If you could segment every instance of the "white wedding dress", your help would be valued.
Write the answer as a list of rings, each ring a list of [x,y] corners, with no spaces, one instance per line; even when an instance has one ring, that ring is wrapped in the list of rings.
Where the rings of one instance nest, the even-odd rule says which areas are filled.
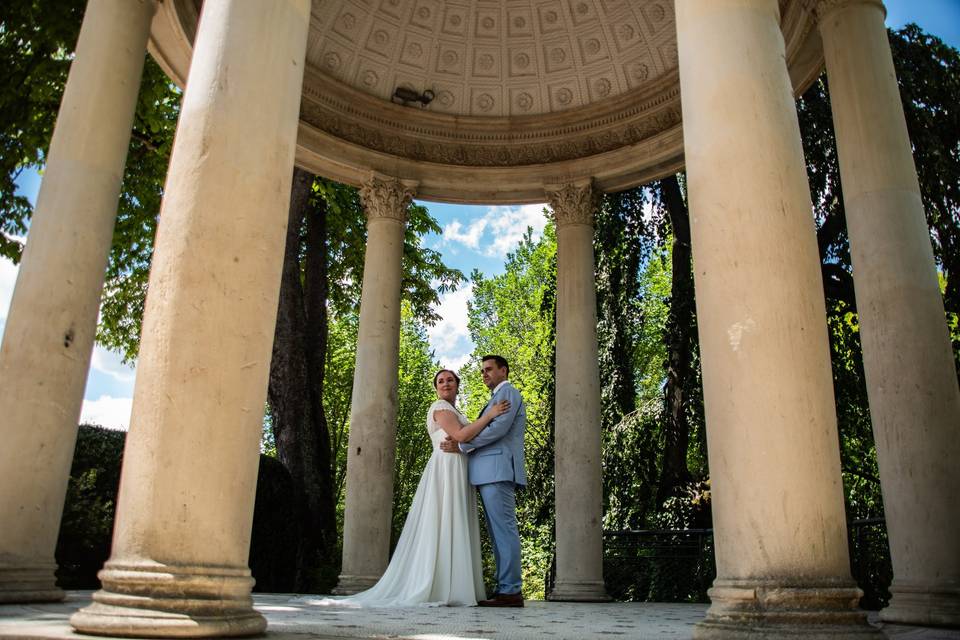
[[[299,599],[313,604],[368,607],[459,606],[473,606],[486,596],[482,575],[480,537],[475,489],[469,484],[466,455],[442,452],[438,447],[447,435],[434,419],[434,411],[438,409],[454,411],[462,424],[469,424],[468,420],[446,400],[436,400],[427,412],[427,428],[432,442],[433,450],[423,472],[394,553],[384,574],[372,588],[351,596],[318,600]]]

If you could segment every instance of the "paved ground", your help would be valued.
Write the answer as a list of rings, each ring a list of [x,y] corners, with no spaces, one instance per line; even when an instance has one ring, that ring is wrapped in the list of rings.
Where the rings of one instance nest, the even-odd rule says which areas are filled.
[[[707,605],[638,603],[580,604],[530,601],[524,609],[437,608],[383,609],[353,609],[315,605],[295,597],[279,594],[255,594],[255,605],[269,620],[268,640],[293,640],[351,638],[421,640],[587,640],[622,638],[642,640],[659,638],[685,640],[691,638],[693,626],[703,615]],[[71,613],[89,602],[90,592],[70,592],[65,603],[0,606],[0,637],[4,640],[81,640],[92,637],[73,633],[67,621]],[[906,627],[888,627],[883,629],[886,636],[902,640],[960,640],[960,630],[941,630]]]

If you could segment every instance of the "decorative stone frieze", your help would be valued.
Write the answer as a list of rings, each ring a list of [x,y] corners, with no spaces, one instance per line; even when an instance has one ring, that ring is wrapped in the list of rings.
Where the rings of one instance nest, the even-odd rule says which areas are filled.
[[[563,185],[556,189],[547,189],[548,200],[558,227],[572,225],[582,225],[593,226],[595,214],[601,195],[593,186],[591,182],[573,184],[569,183]]]
[[[810,12],[815,16],[818,22],[823,20],[832,11],[856,4],[871,4],[882,10],[885,17],[886,15],[886,9],[882,0],[805,0]]]
[[[546,164],[596,155],[641,142],[679,125],[681,118],[679,94],[674,73],[667,77],[672,88],[647,97],[592,106],[577,119],[533,117],[490,120],[481,127],[465,125],[462,119],[435,114],[417,114],[418,118],[404,118],[405,111],[347,87],[339,86],[336,91],[320,90],[321,79],[305,85],[301,116],[303,122],[343,140],[367,149],[420,161],[457,166],[514,166]]]
[[[374,175],[360,188],[360,195],[368,220],[383,218],[390,218],[405,223],[407,219],[407,210],[410,203],[415,194],[415,188],[397,179]]]

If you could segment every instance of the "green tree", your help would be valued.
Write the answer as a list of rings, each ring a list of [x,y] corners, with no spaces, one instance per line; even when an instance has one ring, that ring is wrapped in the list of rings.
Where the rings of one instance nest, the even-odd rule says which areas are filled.
[[[16,181],[24,170],[43,167],[78,34],[85,3],[81,0],[44,1],[36,0],[30,2],[5,2],[0,7],[0,59],[2,63],[0,74],[0,255],[18,263],[23,244],[16,237],[25,236],[32,209],[26,197],[16,194]]]
[[[396,435],[396,457],[394,478],[392,546],[398,540],[424,468],[432,453],[432,442],[426,428],[427,411],[437,396],[432,385],[433,376],[439,367],[430,348],[425,326],[413,313],[412,304],[405,302],[402,308],[399,359],[398,390],[398,405]]]
[[[954,351],[960,373],[960,334],[957,330],[957,316],[960,312],[960,113],[956,107],[960,99],[960,52],[934,36],[924,33],[916,24],[910,24],[900,30],[890,32],[891,47],[918,174],[919,182],[935,255],[943,275],[945,307],[954,330],[952,334]]]
[[[843,477],[848,510],[852,517],[876,516],[883,511],[863,366],[848,236],[827,77],[823,75],[798,101],[798,113],[816,222],[828,316]],[[960,100],[960,54],[936,38],[923,33],[915,24],[889,33],[907,125],[911,138],[925,210],[943,289],[948,322],[953,328],[954,351],[960,368],[960,337],[955,328],[960,304],[960,216],[960,118],[955,107]]]
[[[504,274],[487,278],[475,271],[472,275],[473,299],[468,306],[468,327],[475,346],[469,362],[460,369],[466,414],[472,418],[478,414],[489,398],[489,390],[483,385],[479,372],[481,356],[489,354],[500,354],[507,358],[510,366],[510,379],[522,395],[527,411],[525,446],[528,488],[518,494],[518,518],[521,536],[524,592],[526,597],[542,597],[553,551],[554,497],[553,467],[554,407],[553,367],[555,354],[556,236],[554,224],[549,223],[540,239],[534,239],[532,230],[528,229],[517,249],[507,256]]]
[[[594,245],[596,260],[599,352],[603,446],[604,527],[608,529],[639,528],[651,503],[651,492],[655,482],[657,463],[654,419],[660,412],[651,412],[650,396],[659,396],[662,354],[661,331],[662,295],[650,291],[651,276],[664,274],[662,261],[651,259],[656,243],[645,215],[651,205],[648,189],[638,188],[604,196],[596,217]]]
[[[0,178],[0,256],[18,262],[32,210],[28,199],[15,193],[15,183],[25,170],[43,169],[86,3],[82,0],[33,0],[4,3],[0,11],[0,59],[4,70],[0,75]],[[135,358],[139,341],[140,323],[159,205],[179,110],[180,93],[148,55],[137,102],[107,273],[97,338],[102,345],[120,351],[128,361]]]
[[[334,392],[348,404],[335,407],[337,431],[331,434],[327,416],[330,394],[326,394],[331,313],[348,318],[358,311],[366,245],[366,220],[357,190],[296,169],[294,176],[268,397],[271,413],[271,426],[279,457],[290,472],[306,513],[297,586],[302,591],[325,591],[332,587],[337,573],[337,505],[342,475],[337,473],[338,455],[345,444],[350,395],[342,396],[342,384]],[[463,276],[442,264],[439,254],[420,245],[420,235],[441,230],[422,205],[410,204],[404,242],[402,292],[410,313],[431,323],[437,318],[431,307],[438,302],[438,294],[455,286]]]

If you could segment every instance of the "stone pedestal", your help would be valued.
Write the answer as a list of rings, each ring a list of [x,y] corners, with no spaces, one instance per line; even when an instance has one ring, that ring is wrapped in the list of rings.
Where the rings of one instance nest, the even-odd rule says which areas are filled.
[[[94,594],[94,604],[73,615],[71,624],[82,633],[143,637],[239,636],[263,632],[267,623],[252,607],[250,592],[253,583],[247,564],[264,408],[282,264],[310,4],[308,0],[276,0],[266,3],[243,0],[206,0],[181,113],[160,220],[146,306],[132,421],[126,445],[111,559],[99,574],[104,588]]]
[[[155,8],[154,0],[92,0],[88,4],[61,105],[0,352],[0,512],[0,603],[60,600],[64,595],[55,585],[54,554],[92,349],[98,312],[150,24]]]
[[[880,614],[884,621],[922,625],[960,625],[960,545],[956,541],[960,518],[960,394],[929,235],[884,22],[884,8],[880,0],[849,0],[820,3],[818,18],[828,70],[859,316],[863,355],[894,575],[891,605]]]
[[[686,0],[676,3],[686,159],[709,456],[712,485],[717,577],[710,592],[712,606],[694,633],[697,638],[781,638],[795,634],[813,638],[844,638],[875,633],[856,606],[861,593],[850,577],[837,432],[823,294],[809,192],[792,90],[784,61],[784,45],[776,0]]]
[[[557,226],[557,312],[555,475],[556,483],[556,576],[554,588],[547,596],[547,600],[595,602],[609,601],[603,578],[601,428],[600,388],[596,326],[596,290],[593,245],[593,225],[597,196],[589,182],[567,185],[549,194]]]
[[[377,582],[388,565],[392,517],[394,463],[395,459],[402,257],[407,208],[413,196],[412,186],[385,177],[373,176],[362,186],[361,195],[368,219],[368,233],[364,267],[348,447],[342,566],[335,594],[348,595],[367,589]]]

